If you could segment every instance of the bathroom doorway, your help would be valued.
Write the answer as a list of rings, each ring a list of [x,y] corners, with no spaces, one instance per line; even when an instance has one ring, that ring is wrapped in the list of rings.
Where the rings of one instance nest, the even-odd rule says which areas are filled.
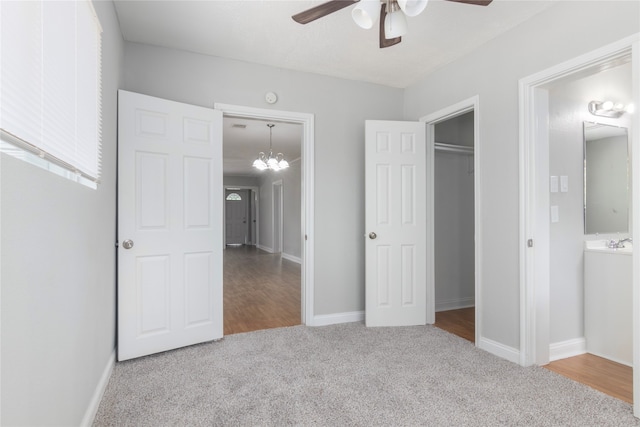
[[[520,107],[519,111],[521,127],[520,142],[520,190],[521,196],[520,213],[520,242],[523,249],[520,254],[521,285],[520,364],[524,366],[548,364],[552,354],[571,349],[571,340],[558,341],[568,346],[555,346],[558,336],[551,323],[562,319],[553,319],[552,308],[551,267],[551,238],[552,214],[561,223],[565,217],[560,207],[551,210],[551,200],[550,194],[554,180],[550,168],[549,144],[550,118],[549,89],[556,85],[575,80],[631,62],[631,101],[637,106],[640,100],[640,75],[638,71],[638,40],[636,36],[621,40],[529,76],[520,80]],[[637,295],[639,282],[637,274],[639,262],[638,254],[633,254],[632,292]],[[631,145],[636,147],[640,142],[640,137],[635,130],[638,116],[633,116],[630,127]],[[640,166],[640,151],[634,150],[631,154],[629,164],[633,168]],[[637,201],[640,175],[633,173],[633,200]],[[634,301],[632,322],[634,330],[638,330],[638,303]],[[637,371],[633,373],[633,390],[640,391],[640,376]],[[564,186],[570,191],[576,189],[576,184],[569,175]],[[634,414],[640,417],[640,399],[634,399]],[[588,103],[597,99],[585,99],[580,110],[588,112]],[[632,213],[634,223],[638,223],[640,215],[636,209]],[[632,363],[637,366],[640,354],[635,350]],[[631,338],[637,348],[637,334]],[[571,301],[570,294],[560,296]],[[631,232],[638,238],[638,228]],[[573,343],[580,345],[580,336]],[[579,181],[578,190],[583,182]]]
[[[591,72],[547,85],[549,117],[549,198],[551,217],[549,239],[549,369],[558,369],[564,365],[573,364],[573,371],[584,377],[595,372],[590,361],[596,361],[600,371],[607,368],[616,369],[619,373],[592,378],[590,385],[631,403],[633,354],[632,311],[632,253],[621,249],[604,253],[598,248],[591,248],[592,243],[631,238],[630,201],[631,176],[630,171],[630,145],[627,137],[632,115],[622,111],[607,117],[587,107],[591,101],[614,99],[616,104],[630,105],[632,96],[631,63],[624,62],[605,69],[595,69]],[[616,375],[617,382],[610,381]]]

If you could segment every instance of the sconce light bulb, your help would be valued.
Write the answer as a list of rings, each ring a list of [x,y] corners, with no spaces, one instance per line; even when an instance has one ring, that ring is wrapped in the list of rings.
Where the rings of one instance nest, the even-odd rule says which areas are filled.
[[[612,110],[613,108],[613,102],[611,101],[605,101],[604,103],[603,101],[601,108],[604,110]]]
[[[634,113],[635,109],[635,106],[632,104],[630,104],[626,106],[625,111],[630,114]]]
[[[625,108],[624,104],[620,103],[616,103],[613,107],[613,110],[618,111],[624,111],[625,109]]]

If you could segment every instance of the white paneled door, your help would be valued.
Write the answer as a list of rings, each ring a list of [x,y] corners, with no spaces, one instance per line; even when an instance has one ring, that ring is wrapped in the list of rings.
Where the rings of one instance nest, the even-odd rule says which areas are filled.
[[[124,91],[119,91],[118,180],[118,360],[124,360],[221,338],[223,334],[222,311],[222,233],[223,229],[222,158],[222,112]]]
[[[365,221],[366,259],[366,308],[365,317],[367,326],[402,326],[426,324],[426,230],[426,127],[423,122],[366,121],[365,168],[366,217]]]
[[[225,234],[226,238],[226,244],[243,244],[247,243],[248,226],[247,222],[248,204],[248,197],[250,193],[248,190],[234,191],[227,190],[227,195],[225,205],[225,224],[226,230]],[[241,199],[229,198],[229,194],[237,194]]]

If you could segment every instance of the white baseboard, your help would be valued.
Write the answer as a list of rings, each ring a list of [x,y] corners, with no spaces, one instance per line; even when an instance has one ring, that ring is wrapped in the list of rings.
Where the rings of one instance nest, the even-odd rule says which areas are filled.
[[[452,310],[473,307],[475,306],[475,297],[469,297],[465,298],[436,301],[435,304],[435,310],[436,312]]]
[[[492,354],[517,364],[521,363],[520,362],[520,351],[516,349],[486,338],[481,337],[477,347]]]
[[[313,317],[313,324],[307,326],[325,326],[334,324],[355,322],[359,322],[365,319],[365,311],[356,311],[354,312],[349,312],[339,313],[324,315],[317,315]]]
[[[598,352],[587,351],[587,353],[618,363],[632,368],[633,366],[633,361],[628,361],[622,360],[607,354],[603,354]]]
[[[300,264],[302,264],[302,259],[299,257],[294,256],[283,252],[282,254],[281,252],[281,257],[290,261]]]
[[[114,349],[106,364],[101,377],[97,385],[91,400],[80,425],[84,427],[87,426],[91,426],[93,423],[103,396],[114,368],[116,359],[116,350]]]
[[[575,356],[586,353],[586,341],[584,337],[578,338],[555,343],[551,343],[549,347],[549,360],[553,361]]]
[[[273,253],[273,249],[269,247],[264,246],[259,244],[257,244],[256,247],[261,250],[271,253]]]

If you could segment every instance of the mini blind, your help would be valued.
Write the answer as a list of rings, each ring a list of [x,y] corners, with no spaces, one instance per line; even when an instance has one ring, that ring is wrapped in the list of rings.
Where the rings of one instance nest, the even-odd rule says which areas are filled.
[[[101,121],[101,27],[92,5],[89,0],[69,1],[46,1],[0,1],[0,22],[1,36],[0,59],[0,136],[4,142],[34,153],[93,182],[98,182],[100,175]]]

